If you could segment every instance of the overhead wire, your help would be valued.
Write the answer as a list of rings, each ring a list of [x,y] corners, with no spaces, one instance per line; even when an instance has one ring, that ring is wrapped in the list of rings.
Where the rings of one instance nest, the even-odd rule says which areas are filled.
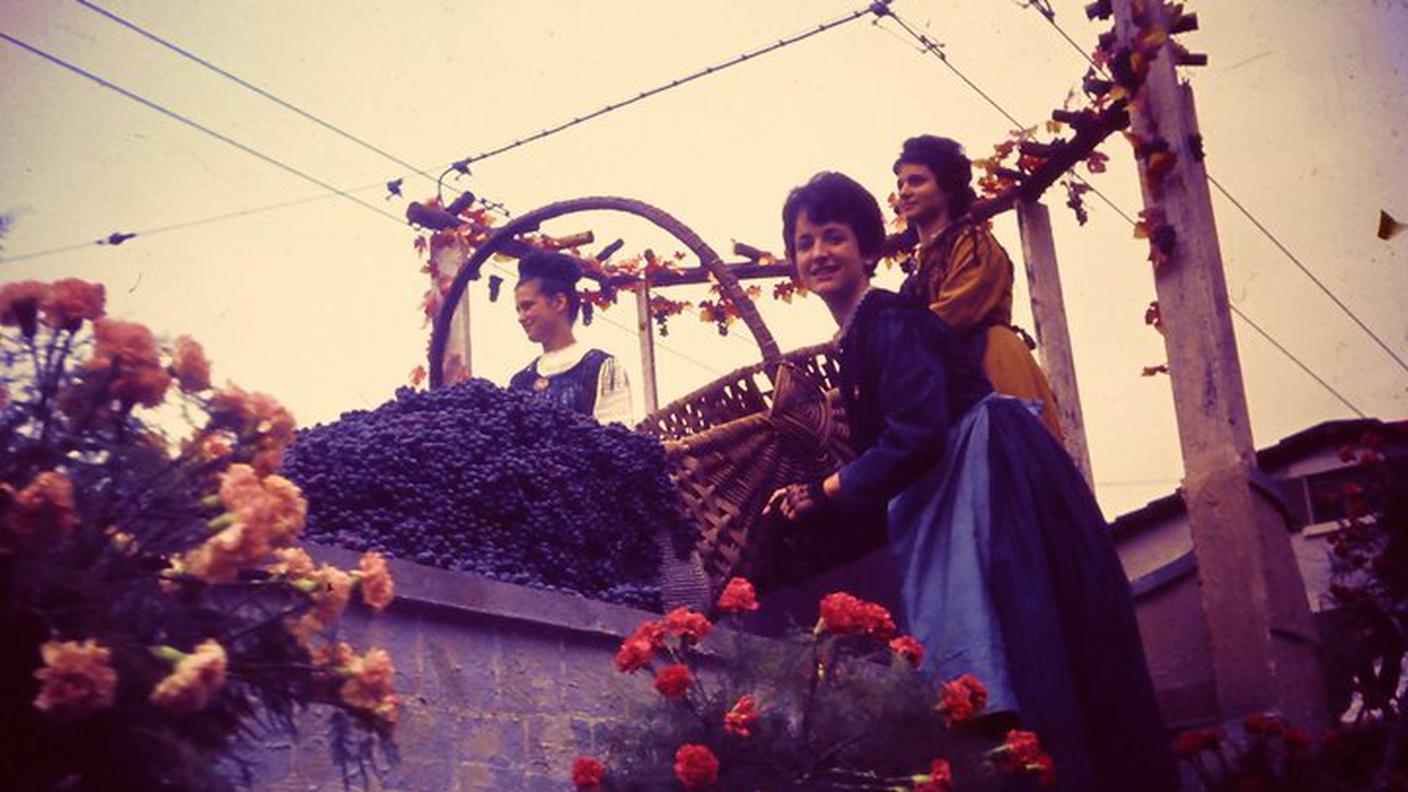
[[[399,225],[404,225],[404,220],[390,213],[293,166],[250,147],[218,131],[191,119],[139,94],[122,87],[70,62],[1,31],[0,38],[31,53],[178,122],[182,123],[281,170],[323,188]]]
[[[111,82],[89,71],[1,31],[0,37],[36,55],[118,93],[171,119],[176,120],[271,165],[330,190],[327,194],[288,202],[289,205],[338,196],[345,198],[391,220],[401,227],[405,226],[404,220],[331,186],[297,168],[259,151],[213,129]],[[721,373],[717,369],[682,352],[672,349],[668,344],[660,343],[659,347],[693,363],[707,371]],[[606,322],[634,335],[634,331],[616,320],[603,316]],[[207,219],[163,227],[167,230],[208,222]],[[245,210],[227,215],[238,216],[251,213]],[[7,258],[7,262],[34,256]]]
[[[935,56],[966,84],[1019,129],[1026,127],[1018,119],[963,73],[929,37],[917,31],[891,10],[887,17],[892,19],[907,33],[918,42],[925,51]],[[1350,410],[1361,417],[1366,417],[1364,412],[1328,382],[1236,306],[1229,302],[1230,310],[1276,349]],[[1091,185],[1091,189],[1103,198],[1105,202],[1130,224],[1135,225],[1133,218],[1125,211]],[[1080,177],[1072,171],[1073,176]]]
[[[189,60],[255,94],[393,163],[438,185],[436,177],[381,147],[330,122],[238,76],[190,50],[167,39],[110,10],[88,0],[74,0],[80,5],[106,18]],[[486,207],[503,209],[503,205],[480,196],[481,201]]]
[[[746,52],[719,64],[709,66],[664,83],[621,101],[611,103],[598,110],[468,158],[450,163],[449,168],[462,163],[466,166],[545,138],[586,122],[689,83],[800,42],[870,14],[877,14],[887,7],[889,0],[879,0],[863,8],[821,24],[800,33]],[[329,197],[344,196],[384,187],[388,182],[379,181],[342,189],[329,186],[330,192],[324,195],[263,205],[184,222],[163,229],[187,228],[276,210]],[[34,259],[79,249],[93,243],[81,243],[0,258],[0,263]],[[134,232],[139,236],[154,233],[148,230]]]

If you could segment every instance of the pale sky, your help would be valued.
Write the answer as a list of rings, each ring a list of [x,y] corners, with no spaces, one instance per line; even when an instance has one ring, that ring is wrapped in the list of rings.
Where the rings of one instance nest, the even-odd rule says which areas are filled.
[[[110,313],[145,322],[162,334],[189,333],[205,344],[219,378],[276,395],[307,425],[383,402],[423,358],[427,335],[417,304],[426,286],[408,228],[337,197],[10,264],[3,260],[127,231],[157,228],[318,195],[323,190],[0,40],[0,210],[18,213],[0,256],[0,281],[81,276],[107,284]],[[862,0],[753,0],[749,2],[274,2],[270,0],[97,1],[100,5],[425,170],[486,150],[852,11]],[[891,187],[890,165],[903,138],[923,132],[953,136],[982,158],[1011,125],[889,24],[864,19],[479,164],[464,185],[522,211],[557,200],[600,193],[640,198],[673,213],[725,254],[734,239],[780,251],[780,205],[788,190],[822,168],[849,172],[883,199]],[[1408,357],[1408,236],[1384,243],[1374,235],[1380,209],[1408,218],[1408,2],[1400,0],[1238,0],[1192,3],[1203,29],[1182,39],[1212,65],[1191,71],[1211,172],[1401,356]],[[1050,200],[1098,493],[1109,517],[1173,490],[1182,471],[1167,378],[1140,378],[1141,368],[1164,360],[1161,338],[1142,323],[1154,291],[1144,249],[1124,222],[1092,196],[1090,224],[1080,228],[1054,192]],[[408,199],[429,196],[433,185],[69,0],[0,0],[0,29],[333,185],[353,188],[405,176]],[[1368,414],[1386,418],[1408,417],[1408,374],[1356,327],[1223,198],[1214,199],[1232,301]],[[895,0],[894,10],[943,44],[952,62],[1020,118],[1041,121],[1079,79],[1086,65],[1039,15],[1015,0]],[[1258,445],[1351,412],[1239,321],[1238,339]],[[758,358],[741,324],[729,338],[687,316],[674,319],[657,352],[663,402]],[[505,300],[489,305],[481,285],[474,291],[475,373],[501,382],[533,356]],[[786,306],[764,297],[763,315],[785,349],[821,341],[835,329],[815,298]],[[626,254],[675,248],[637,220],[577,215],[545,229],[556,234],[594,229],[600,246],[622,235]],[[1141,208],[1128,145],[1116,137],[1105,145],[1112,167],[1092,181],[1130,213]],[[578,335],[627,362],[641,403],[635,334],[600,320]],[[1087,49],[1098,34],[1075,0],[1055,0],[1058,21]],[[1019,266],[1018,319],[1030,328],[1014,217],[1004,216],[996,230]],[[357,196],[400,217],[406,204],[373,187]],[[607,318],[632,327],[635,307],[627,297]]]

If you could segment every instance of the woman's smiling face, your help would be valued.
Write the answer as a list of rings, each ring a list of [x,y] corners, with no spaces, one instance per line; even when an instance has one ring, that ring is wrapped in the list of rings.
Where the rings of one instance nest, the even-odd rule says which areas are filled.
[[[863,290],[868,284],[867,263],[861,253],[857,237],[849,225],[838,221],[815,223],[805,209],[798,215],[793,237],[795,261],[802,284],[825,301],[842,300]]]
[[[898,211],[911,223],[926,222],[946,212],[949,206],[949,197],[939,185],[930,168],[924,165],[913,163],[901,163],[896,171],[897,183]]]

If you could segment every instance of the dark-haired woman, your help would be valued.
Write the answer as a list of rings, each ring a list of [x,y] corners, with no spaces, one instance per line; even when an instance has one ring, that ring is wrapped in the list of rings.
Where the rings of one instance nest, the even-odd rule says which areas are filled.
[[[558,253],[536,252],[521,258],[519,265],[520,279],[515,289],[514,298],[519,322],[530,340],[541,345],[542,355],[512,377],[509,388],[529,391],[594,418],[601,423],[617,422],[631,424],[632,408],[626,372],[613,356],[599,349],[587,348],[575,340],[573,328],[580,309],[580,297],[576,289],[581,270],[572,258]]]
[[[824,301],[840,327],[840,381],[859,456],[826,479],[779,489],[768,505],[806,532],[808,515],[830,501],[888,501],[887,540],[901,591],[899,617],[927,649],[924,670],[942,681],[972,672],[989,687],[989,713],[1036,732],[1055,761],[1059,789],[1074,792],[1161,792],[1177,785],[1147,669],[1128,585],[1093,496],[1069,457],[1022,400],[994,395],[961,334],[913,298],[869,287],[884,234],[881,210],[866,190],[844,175],[824,172],[790,194],[783,209],[785,247],[804,285]]]
[[[907,221],[914,251],[901,292],[923,301],[954,330],[964,335],[981,359],[985,373],[998,393],[1042,402],[1042,420],[1059,440],[1062,436],[1059,414],[1049,382],[1012,324],[1014,269],[1010,258],[985,225],[965,218],[975,198],[971,185],[971,164],[960,144],[950,139],[926,135],[907,139],[894,165],[899,212]]]

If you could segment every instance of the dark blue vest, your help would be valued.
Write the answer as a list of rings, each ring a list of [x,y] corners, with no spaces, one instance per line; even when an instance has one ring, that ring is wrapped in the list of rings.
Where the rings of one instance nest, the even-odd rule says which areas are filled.
[[[526,368],[514,375],[509,382],[509,389],[528,391],[590,417],[594,412],[601,367],[610,356],[600,349],[590,349],[576,365],[557,375],[542,377],[538,373],[536,360]]]

